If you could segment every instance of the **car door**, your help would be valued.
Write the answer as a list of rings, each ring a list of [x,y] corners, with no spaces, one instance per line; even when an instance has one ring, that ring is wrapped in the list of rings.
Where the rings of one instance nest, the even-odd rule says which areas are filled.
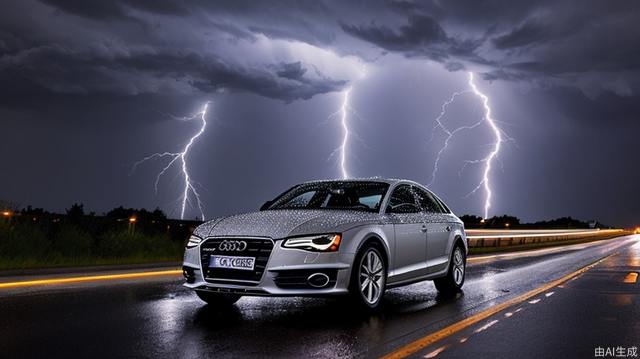
[[[400,281],[418,276],[427,274],[426,257],[427,248],[426,243],[426,227],[424,227],[423,219],[417,199],[411,186],[407,184],[399,184],[392,192],[385,211],[394,228],[395,239],[394,266],[392,273],[396,280]]]
[[[443,208],[438,201],[428,190],[415,186],[414,189],[424,217],[424,221],[427,227],[427,265],[429,274],[441,271],[445,269],[449,259],[449,255],[447,251],[451,238],[451,226]]]

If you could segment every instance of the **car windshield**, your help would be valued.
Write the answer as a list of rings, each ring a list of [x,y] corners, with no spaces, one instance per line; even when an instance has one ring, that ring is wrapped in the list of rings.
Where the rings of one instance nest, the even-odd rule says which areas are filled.
[[[355,210],[376,212],[380,209],[381,203],[389,186],[387,183],[379,182],[357,181],[337,181],[333,182],[324,182],[304,184],[295,187],[278,197],[267,209],[332,209]]]

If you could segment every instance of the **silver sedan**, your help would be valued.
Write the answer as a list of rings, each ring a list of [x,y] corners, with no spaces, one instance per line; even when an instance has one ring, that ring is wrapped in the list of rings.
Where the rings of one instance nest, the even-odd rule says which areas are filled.
[[[234,303],[242,296],[313,296],[348,295],[364,308],[373,309],[378,307],[386,289],[433,279],[437,289],[446,294],[456,293],[463,287],[466,266],[467,242],[463,224],[439,198],[420,184],[406,180],[372,179],[368,180],[341,180],[308,182],[295,186],[262,206],[258,212],[237,215],[212,220],[197,227],[187,244],[184,257],[183,271],[186,281],[184,285],[195,290],[199,297],[207,303],[218,305]]]

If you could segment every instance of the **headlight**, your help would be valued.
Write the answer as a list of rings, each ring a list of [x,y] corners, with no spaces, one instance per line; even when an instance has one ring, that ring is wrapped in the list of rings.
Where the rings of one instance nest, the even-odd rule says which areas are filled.
[[[334,252],[338,250],[341,240],[341,234],[323,234],[321,235],[313,235],[309,236],[288,238],[283,242],[282,247],[287,248],[300,249],[304,250],[322,252]]]
[[[187,248],[191,248],[196,246],[199,245],[202,240],[201,238],[194,235],[191,235],[188,241],[186,246]]]

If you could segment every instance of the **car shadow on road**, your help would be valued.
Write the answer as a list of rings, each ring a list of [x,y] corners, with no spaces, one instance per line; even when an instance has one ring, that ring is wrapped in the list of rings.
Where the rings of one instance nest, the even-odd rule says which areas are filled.
[[[204,304],[196,311],[194,324],[207,328],[215,329],[220,328],[240,328],[246,325],[272,327],[281,325],[290,328],[298,327],[307,330],[317,329],[322,330],[350,327],[355,328],[365,325],[374,318],[383,322],[392,321],[407,315],[424,314],[435,308],[442,307],[454,304],[463,298],[464,292],[446,296],[430,288],[431,284],[422,283],[407,287],[389,290],[383,299],[380,309],[374,312],[369,312],[358,307],[347,297],[317,298],[273,298],[247,297],[243,298],[235,304],[228,307],[215,307]]]

